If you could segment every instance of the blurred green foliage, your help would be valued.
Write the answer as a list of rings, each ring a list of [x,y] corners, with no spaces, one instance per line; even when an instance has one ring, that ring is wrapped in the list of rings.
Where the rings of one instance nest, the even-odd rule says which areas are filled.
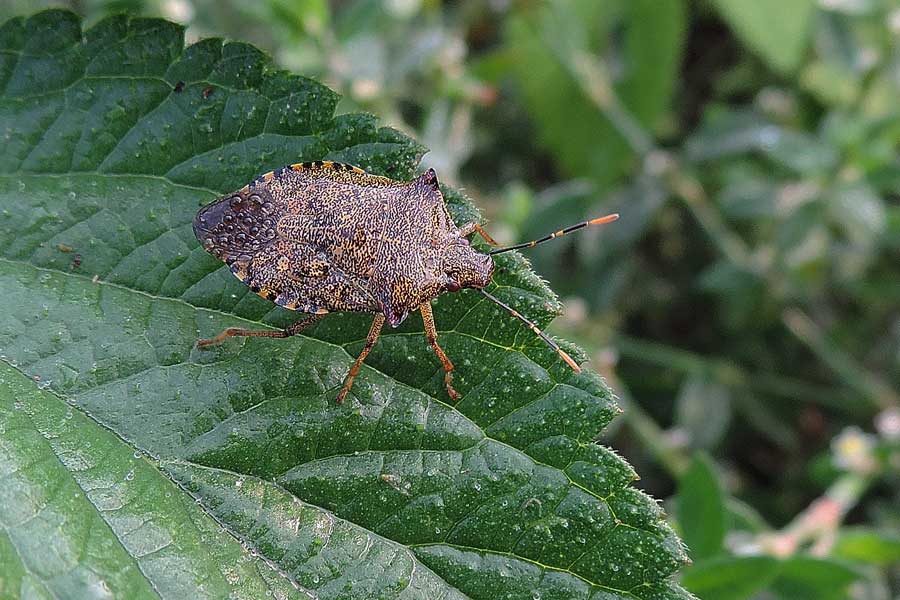
[[[339,110],[370,110],[431,148],[424,161],[451,183],[464,187],[492,219],[491,230],[503,241],[521,240],[608,210],[622,213],[620,222],[535,249],[530,257],[569,306],[556,328],[586,346],[629,410],[611,442],[637,464],[645,486],[657,495],[673,496],[672,512],[694,554],[683,583],[704,598],[891,598],[900,592],[900,238],[900,3],[895,0],[559,0],[483,0],[441,3],[434,0],[268,0],[257,2],[198,0],[74,0],[67,5],[93,21],[114,10],[163,16],[189,24],[188,37],[222,35],[246,40],[269,50],[281,65],[320,79],[345,95]],[[8,0],[0,9],[1,18],[61,3]]]

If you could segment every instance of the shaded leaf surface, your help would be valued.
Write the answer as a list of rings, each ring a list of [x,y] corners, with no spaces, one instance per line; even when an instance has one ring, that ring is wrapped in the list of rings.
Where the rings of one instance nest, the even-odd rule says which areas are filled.
[[[810,26],[816,9],[816,3],[812,0],[758,0],[754,2],[746,2],[739,0],[713,0],[713,4],[730,27],[773,68],[783,74],[788,74],[796,69],[804,57],[809,41]]]
[[[685,587],[705,600],[743,600],[757,597],[758,593],[770,586],[780,598],[803,600],[836,600],[851,597],[850,586],[864,577],[863,572],[851,563],[837,559],[796,556],[781,560],[767,556],[721,556],[699,560],[684,571],[681,580]]]
[[[723,556],[695,563],[686,569],[681,582],[690,590],[705,600],[742,600],[750,598],[756,593],[764,589],[776,576],[778,569],[778,562],[775,558],[763,556],[737,557]]]
[[[382,337],[344,405],[333,403],[337,388],[364,339],[369,316],[331,314],[307,334],[286,340],[240,339],[200,352],[194,342],[235,324],[254,328],[287,323],[295,317],[254,295],[194,241],[189,223],[197,207],[269,170],[295,161],[335,159],[397,178],[410,177],[423,148],[368,115],[333,115],[337,96],[319,83],[273,69],[266,57],[249,45],[212,39],[184,48],[180,28],[164,21],[112,17],[83,33],[75,16],[53,10],[0,27],[0,127],[9,142],[0,147],[0,285],[7,308],[0,316],[0,350],[6,359],[124,439],[119,445],[143,451],[205,510],[206,527],[219,523],[266,561],[253,567],[271,578],[282,572],[292,594],[326,598],[680,598],[687,594],[668,580],[686,556],[655,502],[627,485],[636,477],[624,460],[592,442],[618,410],[609,390],[594,374],[575,375],[518,323],[471,292],[446,295],[434,303],[442,344],[457,366],[456,387],[464,396],[454,408],[446,403],[439,362],[427,348],[417,315]],[[545,325],[559,311],[556,299],[518,255],[499,260],[495,293]],[[459,194],[446,189],[452,212],[460,220],[478,215]],[[207,551],[185,547],[180,555],[187,559]]]
[[[251,562],[249,552],[205,515],[201,508],[130,446],[49,392],[39,390],[30,380],[5,363],[0,363],[0,451],[3,484],[0,498],[0,596],[16,598],[142,598],[169,597],[220,598],[227,597],[252,599],[274,594],[283,598],[295,593],[287,581],[259,562]]]
[[[572,52],[601,56],[612,69],[623,71],[610,79],[611,90],[646,129],[653,129],[669,104],[681,59],[685,34],[685,3],[680,0],[636,0],[622,1],[564,0],[564,7],[538,3],[533,11],[524,11],[506,22],[504,34],[516,53],[509,72],[520,87],[528,110],[534,119],[537,137],[556,154],[556,161],[570,176],[590,178],[605,186],[610,185],[632,159],[632,151],[619,131],[588,97],[579,80],[564,63],[564,56]],[[561,43],[565,48],[556,47],[551,40]]]
[[[687,545],[691,557],[696,560],[713,557],[721,553],[726,531],[726,511],[723,499],[723,494],[714,465],[705,453],[697,453],[686,471],[680,478],[677,508],[677,514],[683,537]]]

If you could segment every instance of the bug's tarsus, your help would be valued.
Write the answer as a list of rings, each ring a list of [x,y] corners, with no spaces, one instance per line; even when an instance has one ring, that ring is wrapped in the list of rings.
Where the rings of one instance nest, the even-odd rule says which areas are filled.
[[[213,338],[207,339],[201,339],[197,341],[197,346],[201,349],[220,344],[230,337],[251,337],[284,338],[299,334],[304,329],[321,319],[325,315],[315,314],[300,320],[281,330],[251,330],[239,328],[229,327]]]
[[[350,390],[363,362],[379,338],[382,328],[385,322],[385,316],[381,313],[377,313],[374,318],[364,346],[362,350],[351,367],[337,396],[336,403],[341,404]]]
[[[437,333],[432,308],[430,302],[425,302],[420,308],[425,330],[426,338],[438,357],[444,370],[444,380],[446,389],[449,396],[454,402],[459,400],[460,394],[452,387],[452,373],[454,367],[451,361],[438,343],[437,338]]]
[[[618,213],[614,213],[605,216],[585,221],[562,229],[535,240],[493,250],[488,254],[494,255],[518,249],[529,248],[587,227],[608,223],[616,220],[620,217]]]
[[[577,373],[581,373],[582,369],[569,354],[564,351],[556,342],[541,330],[531,321],[520,313],[485,290],[480,289],[478,290],[490,300],[503,308],[516,318],[522,321],[527,326],[546,343]]]

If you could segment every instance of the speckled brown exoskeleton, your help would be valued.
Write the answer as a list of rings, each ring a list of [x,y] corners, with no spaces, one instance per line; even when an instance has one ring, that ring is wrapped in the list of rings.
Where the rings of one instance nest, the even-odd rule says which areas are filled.
[[[292,337],[330,312],[369,312],[375,315],[363,349],[351,367],[337,396],[339,404],[347,396],[361,365],[377,341],[385,320],[395,328],[414,310],[421,312],[426,338],[443,367],[447,392],[454,401],[460,397],[452,385],[453,364],[439,345],[431,301],[444,292],[473,287],[519,319],[546,342],[574,371],[581,371],[577,363],[532,322],[484,290],[493,275],[493,254],[532,246],[587,226],[613,221],[617,214],[583,222],[533,241],[482,253],[472,247],[466,237],[477,232],[489,245],[498,245],[476,222],[457,227],[450,218],[434,171],[430,169],[413,181],[403,182],[367,173],[356,167],[327,160],[292,165],[264,174],[246,186],[200,209],[193,222],[194,233],[207,251],[227,263],[233,274],[258,294],[280,306],[309,315],[282,330],[252,330],[229,328],[213,338],[197,342],[202,349],[233,336]]]

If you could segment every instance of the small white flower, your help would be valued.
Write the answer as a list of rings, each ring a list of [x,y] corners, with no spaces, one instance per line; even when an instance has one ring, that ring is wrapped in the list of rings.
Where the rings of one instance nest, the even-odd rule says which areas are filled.
[[[875,436],[865,433],[856,426],[846,427],[831,443],[831,447],[833,454],[833,462],[838,468],[859,473],[869,473],[875,470],[877,465],[873,452],[876,441]]]
[[[186,23],[192,20],[194,16],[194,9],[191,3],[184,0],[168,0],[162,4],[162,11],[166,17],[181,23]]]
[[[900,440],[900,409],[893,407],[884,410],[877,415],[875,419],[875,427],[877,432],[884,438],[888,440],[895,441]]]

